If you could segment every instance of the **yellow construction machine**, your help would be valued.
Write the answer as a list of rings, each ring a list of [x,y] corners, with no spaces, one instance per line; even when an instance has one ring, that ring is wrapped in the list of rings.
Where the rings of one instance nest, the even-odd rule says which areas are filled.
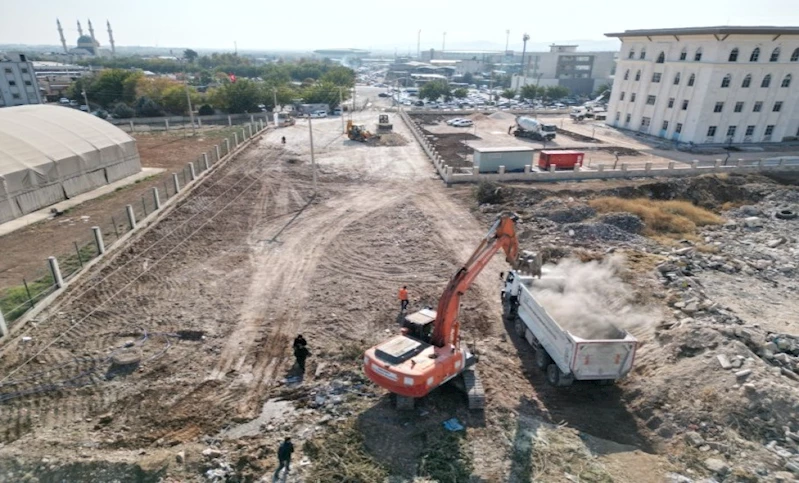
[[[352,120],[348,120],[346,127],[346,133],[349,139],[352,140],[362,142],[366,142],[377,139],[380,136],[376,136],[367,130],[364,124],[354,124]]]

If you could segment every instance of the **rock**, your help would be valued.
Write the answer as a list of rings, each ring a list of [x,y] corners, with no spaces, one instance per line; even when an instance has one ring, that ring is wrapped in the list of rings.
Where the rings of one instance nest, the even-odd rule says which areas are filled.
[[[791,340],[785,337],[778,337],[775,341],[776,345],[779,349],[781,351],[787,351],[791,350],[792,346]]]
[[[205,458],[210,459],[218,458],[222,456],[222,452],[220,450],[213,448],[205,448],[207,449],[203,450],[202,454]]]
[[[732,368],[732,366],[727,356],[723,354],[718,354],[717,358],[722,368],[723,369],[727,370]]]
[[[700,434],[694,431],[690,431],[684,434],[684,438],[685,442],[692,446],[697,447],[704,445],[704,440]]]
[[[762,213],[757,207],[750,205],[745,205],[738,208],[738,212],[742,215],[749,217],[756,217]]]
[[[682,311],[689,315],[691,315],[695,313],[699,310],[699,306],[697,302],[694,302],[696,301],[688,303],[683,309],[682,307]]]
[[[715,458],[709,458],[704,461],[704,466],[710,471],[718,475],[722,476],[726,474],[729,470],[729,466],[722,460]]]
[[[735,372],[735,374],[736,378],[740,379],[748,377],[752,372],[751,368],[739,371]]]
[[[794,475],[789,472],[781,471],[771,474],[774,479],[775,483],[790,483],[795,481]]]
[[[100,416],[99,417],[99,424],[103,425],[107,425],[113,421],[113,416],[111,413],[107,413]]]
[[[740,359],[735,359],[731,361],[731,364],[732,368],[739,368],[743,365],[743,361]]]
[[[742,385],[742,387],[746,393],[751,395],[756,393],[756,387],[754,384],[750,383],[746,383]]]
[[[787,242],[787,239],[783,237],[780,237],[782,238],[769,240],[765,245],[769,248],[775,248]]]
[[[799,463],[791,462],[790,462],[785,465],[785,468],[792,472],[796,474],[799,474]]]
[[[686,247],[680,249],[674,250],[674,254],[678,256],[683,256],[688,254],[693,253],[694,249],[693,247]]]
[[[175,454],[175,459],[177,463],[182,465],[183,464],[185,463],[185,451],[181,451]]]
[[[609,213],[600,217],[599,221],[606,224],[614,226],[629,233],[638,234],[644,229],[645,225],[638,216],[630,213]]]
[[[745,226],[749,228],[761,228],[765,225],[764,224],[763,220],[756,216],[751,216],[753,217],[748,217],[743,220],[744,227]]]
[[[780,367],[781,374],[795,381],[799,382],[799,374],[798,374],[791,370],[784,367],[782,367],[781,369]]]

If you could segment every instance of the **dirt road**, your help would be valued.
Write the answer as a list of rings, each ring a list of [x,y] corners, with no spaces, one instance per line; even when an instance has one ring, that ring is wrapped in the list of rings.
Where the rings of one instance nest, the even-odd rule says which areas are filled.
[[[451,272],[470,254],[487,228],[440,183],[418,146],[372,147],[347,140],[341,133],[339,119],[313,120],[319,187],[314,195],[309,152],[307,122],[266,134],[259,144],[211,175],[198,190],[109,264],[66,294],[52,311],[3,349],[0,368],[0,435],[4,435],[0,458],[28,454],[47,454],[65,462],[85,460],[142,462],[143,447],[158,461],[175,459],[163,447],[189,448],[234,423],[251,420],[292,371],[291,340],[300,332],[309,340],[312,356],[307,373],[310,381],[326,378],[326,366],[358,367],[348,358],[396,330],[396,290],[403,284],[410,288],[412,309],[434,304]],[[504,264],[498,256],[465,298],[462,318],[465,338],[483,348],[489,406],[484,418],[472,418],[445,393],[441,403],[430,403],[434,414],[456,414],[473,426],[474,474],[488,481],[506,480],[514,465],[506,444],[508,437],[530,438],[522,417],[572,422],[611,438],[634,427],[621,410],[590,419],[577,414],[599,405],[610,409],[615,403],[577,395],[582,402],[570,413],[552,392],[537,393],[543,381],[527,375],[532,352],[514,344],[500,318],[497,276]],[[385,397],[358,420],[375,458],[390,466],[412,466],[416,454],[407,454],[408,461],[396,461],[392,447],[411,446],[413,435],[405,442]],[[378,112],[369,111],[355,116],[373,128]],[[437,427],[441,421],[430,417],[416,428]],[[262,435],[270,447],[284,432]],[[410,141],[412,135],[397,121],[394,128]],[[91,454],[74,448],[90,440]],[[119,363],[127,357],[141,360],[137,366]],[[621,443],[636,444],[642,442],[632,435]],[[619,429],[602,428],[616,419]],[[520,417],[516,430],[508,421]]]

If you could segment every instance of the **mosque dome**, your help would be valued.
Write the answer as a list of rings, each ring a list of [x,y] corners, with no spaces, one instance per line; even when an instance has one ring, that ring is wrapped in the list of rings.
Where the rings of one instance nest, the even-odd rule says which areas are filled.
[[[94,42],[91,37],[92,36],[87,35],[83,35],[78,38],[77,42],[77,46],[80,48],[92,48],[96,46]]]

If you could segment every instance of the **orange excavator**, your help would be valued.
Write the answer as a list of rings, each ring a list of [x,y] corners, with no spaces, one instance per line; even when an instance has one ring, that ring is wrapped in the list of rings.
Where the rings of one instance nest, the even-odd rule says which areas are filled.
[[[407,316],[400,334],[367,350],[364,355],[364,372],[371,381],[395,394],[398,409],[413,409],[415,399],[423,397],[446,382],[453,380],[467,393],[470,409],[482,409],[485,404],[485,395],[474,368],[477,358],[465,347],[461,346],[458,317],[461,298],[497,251],[504,250],[508,263],[515,263],[518,252],[518,243],[515,230],[516,216],[502,215],[494,224],[470,258],[451,278],[438,302],[437,310],[425,309]]]

